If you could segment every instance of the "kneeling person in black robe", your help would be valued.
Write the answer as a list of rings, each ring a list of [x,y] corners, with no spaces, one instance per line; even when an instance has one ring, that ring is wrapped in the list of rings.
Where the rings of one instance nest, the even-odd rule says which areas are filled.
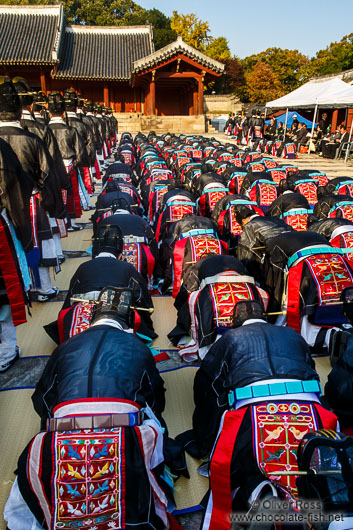
[[[149,349],[131,333],[125,331],[129,327],[128,290],[118,296],[117,290],[109,289],[101,296],[104,301],[96,311],[91,328],[67,341],[52,354],[33,395],[34,406],[42,421],[42,426],[46,431],[35,436],[20,456],[18,464],[18,474],[6,506],[6,517],[9,529],[29,529],[86,527],[108,529],[132,527],[141,530],[148,527],[159,529],[169,528],[163,450],[167,453],[163,435],[165,424],[161,415],[165,405],[163,381],[159,374]]]
[[[266,487],[270,494],[275,494],[278,479],[281,489],[286,491],[289,496],[295,496],[295,481],[272,477],[279,471],[287,469],[297,469],[296,454],[298,442],[305,433],[320,428],[337,429],[337,417],[322,407],[319,400],[320,391],[319,378],[307,344],[297,332],[289,328],[281,328],[266,322],[263,307],[257,302],[238,302],[234,312],[234,329],[229,330],[212,347],[203,360],[195,377],[194,388],[195,411],[193,417],[193,429],[177,437],[192,456],[198,458],[206,457],[212,450],[210,461],[210,496],[202,529],[217,530],[217,513],[225,516],[233,511],[248,511],[251,504]],[[306,410],[307,416],[299,416]]]
[[[123,240],[121,232],[118,226],[103,226],[99,229],[93,243],[92,260],[81,264],[71,279],[68,292],[57,321],[44,327],[52,339],[59,343],[89,327],[89,317],[101,290],[106,286],[121,287],[127,287],[133,290],[136,304],[140,309],[135,314],[135,323],[134,330],[153,339],[157,337],[154,331],[150,313],[153,308],[153,303],[147,287],[147,283],[137,271],[133,265],[121,259],[123,247]],[[82,298],[82,303],[78,302]]]

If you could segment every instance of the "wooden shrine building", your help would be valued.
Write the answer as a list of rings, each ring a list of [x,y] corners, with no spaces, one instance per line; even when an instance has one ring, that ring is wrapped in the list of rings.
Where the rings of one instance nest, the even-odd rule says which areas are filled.
[[[62,4],[45,6],[41,5],[20,6],[0,5],[0,75],[23,76],[35,90],[62,90],[73,86],[84,98],[103,103],[113,108],[115,112],[135,112],[150,116],[182,115],[187,116],[203,114],[203,99],[204,85],[224,73],[224,65],[188,45],[180,39],[155,52],[153,38],[153,29],[150,25],[125,27],[121,26],[107,27],[69,25],[65,19]]]

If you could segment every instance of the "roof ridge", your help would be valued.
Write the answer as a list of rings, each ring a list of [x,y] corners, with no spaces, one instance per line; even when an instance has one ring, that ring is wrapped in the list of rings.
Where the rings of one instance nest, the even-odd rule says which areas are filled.
[[[67,31],[68,30],[72,29],[85,31],[89,32],[90,31],[94,32],[96,30],[113,30],[118,32],[121,30],[134,30],[138,29],[142,31],[144,29],[148,30],[149,33],[151,30],[151,24],[145,25],[122,26],[98,26],[94,25],[90,26],[86,25],[75,25],[71,24],[66,27]]]
[[[217,70],[223,72],[225,68],[224,64],[210,57],[204,53],[198,50],[194,47],[188,44],[184,41],[180,35],[179,35],[176,41],[175,41],[156,51],[148,56],[142,58],[134,62],[134,71],[141,70],[152,64],[160,59],[164,58],[169,55],[171,55],[175,52],[179,50],[184,51],[195,57],[199,58],[203,62],[210,66],[212,66]]]
[[[24,12],[33,10],[33,11],[37,10],[38,11],[46,11],[47,9],[51,10],[51,9],[60,11],[61,8],[62,10],[62,4],[58,4],[54,5],[55,4],[46,5],[40,4],[42,5],[25,5],[21,4],[21,5],[0,4],[0,11],[6,12],[7,11],[23,11],[25,15],[26,13]]]

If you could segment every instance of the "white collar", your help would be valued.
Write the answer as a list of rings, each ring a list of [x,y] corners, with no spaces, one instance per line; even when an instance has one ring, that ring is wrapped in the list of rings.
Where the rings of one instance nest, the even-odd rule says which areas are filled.
[[[122,214],[124,215],[129,214],[131,213],[127,210],[121,209],[119,209],[115,211],[114,210],[113,215],[117,215]]]
[[[67,111],[66,113],[68,117],[75,117],[76,119],[77,115],[75,112],[71,111]]]
[[[22,127],[20,123],[20,121],[3,121],[5,122],[0,122],[0,127],[16,127],[22,129]]]
[[[338,236],[348,232],[353,232],[353,226],[351,225],[344,225],[337,228],[333,231],[331,235],[330,242]]]
[[[93,116],[94,118],[94,114],[91,112],[87,112],[87,116]]]
[[[91,323],[91,327],[93,327],[97,325],[105,325],[118,329],[127,333],[133,334],[134,332],[132,328],[125,328],[117,321],[108,317],[106,317],[100,319],[92,324]]]
[[[258,319],[254,318],[255,319],[249,319],[245,321],[242,325],[243,326],[244,326],[255,323],[267,324],[267,322],[262,319]]]
[[[67,125],[64,120],[60,117],[52,117],[50,120],[49,124],[57,123],[61,123],[62,124]]]
[[[33,113],[36,118],[43,118],[43,117],[40,112],[35,112]]]
[[[112,258],[117,259],[115,255],[111,253],[107,252],[103,252],[105,251],[101,252],[93,259],[104,257],[108,257]]]

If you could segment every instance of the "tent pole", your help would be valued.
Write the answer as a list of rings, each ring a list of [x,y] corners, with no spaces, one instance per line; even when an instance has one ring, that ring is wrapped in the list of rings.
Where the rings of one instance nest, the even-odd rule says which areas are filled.
[[[267,107],[265,107],[264,119],[266,119],[267,113]]]
[[[285,124],[284,131],[284,138],[285,140],[287,126],[288,116],[288,109],[287,107],[286,112]]]
[[[309,142],[309,153],[310,155],[310,150],[311,144],[313,141],[313,136],[315,124],[318,108],[318,104],[316,104],[314,112],[312,127],[311,132],[311,138]]]
[[[353,128],[353,118],[352,120],[351,125],[349,138],[347,147],[346,152],[345,159],[345,163],[347,163],[348,157],[349,148],[349,144],[351,140]]]

